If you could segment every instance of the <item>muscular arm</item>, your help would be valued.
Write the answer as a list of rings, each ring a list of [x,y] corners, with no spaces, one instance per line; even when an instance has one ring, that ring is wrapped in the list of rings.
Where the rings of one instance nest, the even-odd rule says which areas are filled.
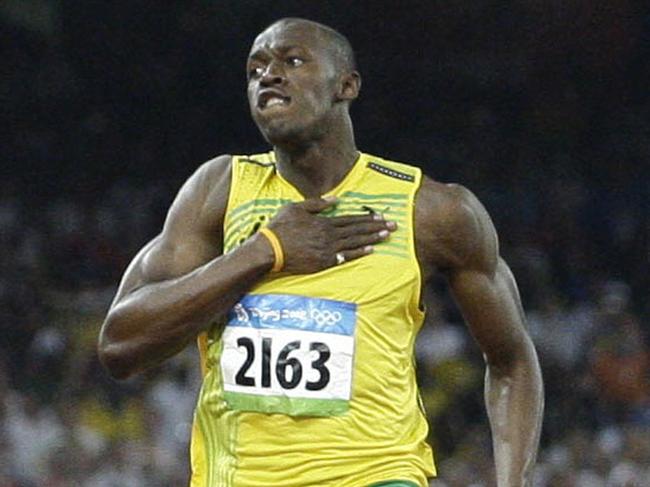
[[[422,234],[422,241],[418,246],[428,263],[446,274],[450,287],[471,332],[482,351],[486,364],[485,397],[492,433],[498,486],[503,487],[518,487],[531,485],[533,468],[538,446],[543,408],[543,385],[536,353],[524,324],[524,317],[516,284],[508,266],[499,256],[497,236],[487,212],[470,192],[459,186],[442,185],[426,180],[418,195],[418,236]]]
[[[99,357],[111,374],[120,379],[163,361],[181,350],[212,322],[225,314],[241,294],[268,272],[273,262],[273,255],[268,246],[258,235],[225,257],[221,255],[221,229],[229,186],[229,158],[225,157],[206,163],[183,186],[170,209],[162,232],[140,251],[127,269],[101,330],[98,347]]]
[[[272,247],[263,235],[256,234],[234,250],[222,256],[222,229],[230,182],[230,157],[221,157],[204,164],[183,186],[170,209],[162,232],[139,252],[127,269],[100,331],[98,351],[101,362],[115,378],[123,378],[164,361],[181,350],[212,324],[223,319],[233,305],[271,271],[275,258]],[[342,252],[347,260],[361,257],[371,251],[372,244],[381,241],[395,228],[394,224],[372,215],[329,218],[318,215],[321,211],[333,205],[334,201],[317,198],[285,206],[269,223],[269,227],[278,237],[284,250],[285,259],[284,272],[297,273],[316,272],[336,264],[336,252]]]

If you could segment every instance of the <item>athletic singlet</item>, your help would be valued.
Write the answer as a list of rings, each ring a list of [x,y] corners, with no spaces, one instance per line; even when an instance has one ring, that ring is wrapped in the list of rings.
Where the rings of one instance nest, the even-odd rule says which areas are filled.
[[[362,153],[342,182],[327,194],[338,196],[338,204],[324,216],[378,213],[398,223],[398,229],[370,255],[309,275],[269,274],[234,306],[225,322],[198,338],[204,377],[195,414],[191,447],[192,469],[191,487],[362,487],[399,478],[426,487],[428,477],[435,475],[432,453],[426,441],[428,428],[416,385],[413,350],[415,338],[424,318],[419,306],[421,279],[414,248],[414,198],[421,179],[420,169]],[[263,226],[287,203],[301,201],[305,198],[278,173],[272,153],[233,157],[231,188],[224,223],[224,254],[233,250]]]

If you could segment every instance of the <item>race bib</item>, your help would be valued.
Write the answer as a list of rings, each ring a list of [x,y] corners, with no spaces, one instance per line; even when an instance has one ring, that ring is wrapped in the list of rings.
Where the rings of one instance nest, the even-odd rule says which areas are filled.
[[[354,333],[356,322],[356,304],[346,302],[291,295],[267,294],[245,296],[231,311],[223,335],[223,349],[221,357],[221,366],[226,403],[231,409],[272,413],[282,413],[294,416],[320,416],[339,415],[347,412],[352,386],[352,374],[354,358]]]

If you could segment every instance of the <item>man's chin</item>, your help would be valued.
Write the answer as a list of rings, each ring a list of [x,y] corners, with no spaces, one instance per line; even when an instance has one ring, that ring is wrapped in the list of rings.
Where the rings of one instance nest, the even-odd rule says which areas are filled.
[[[301,131],[284,123],[272,123],[268,124],[264,127],[258,127],[266,141],[275,146],[278,145],[282,145],[293,144],[297,142],[301,139]]]

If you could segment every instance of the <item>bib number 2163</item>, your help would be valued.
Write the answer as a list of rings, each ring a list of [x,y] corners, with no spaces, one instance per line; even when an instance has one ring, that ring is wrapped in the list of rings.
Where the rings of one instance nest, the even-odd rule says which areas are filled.
[[[252,365],[255,361],[256,355],[256,348],[253,339],[246,337],[237,338],[237,346],[246,349],[246,359],[234,377],[237,385],[255,387],[258,380],[262,388],[271,388],[272,374],[282,388],[286,390],[297,388],[303,377],[303,365],[296,354],[290,355],[296,350],[301,351],[302,341],[294,340],[285,345],[277,355],[274,363],[272,365],[273,349],[273,340],[270,336],[261,339],[261,363],[257,380],[254,371],[250,371]],[[311,342],[308,346],[309,352],[317,352],[316,358],[310,361],[309,367],[318,372],[319,376],[317,380],[305,382],[305,390],[318,391],[326,387],[330,380],[330,373],[326,364],[331,355],[328,345],[322,342]]]
[[[290,415],[335,415],[347,412],[352,386],[352,374],[354,359],[354,330],[356,323],[356,305],[349,303],[299,296],[277,295],[248,295],[234,307],[222,336],[223,347],[220,361],[225,399],[231,409],[269,413],[282,413]]]

